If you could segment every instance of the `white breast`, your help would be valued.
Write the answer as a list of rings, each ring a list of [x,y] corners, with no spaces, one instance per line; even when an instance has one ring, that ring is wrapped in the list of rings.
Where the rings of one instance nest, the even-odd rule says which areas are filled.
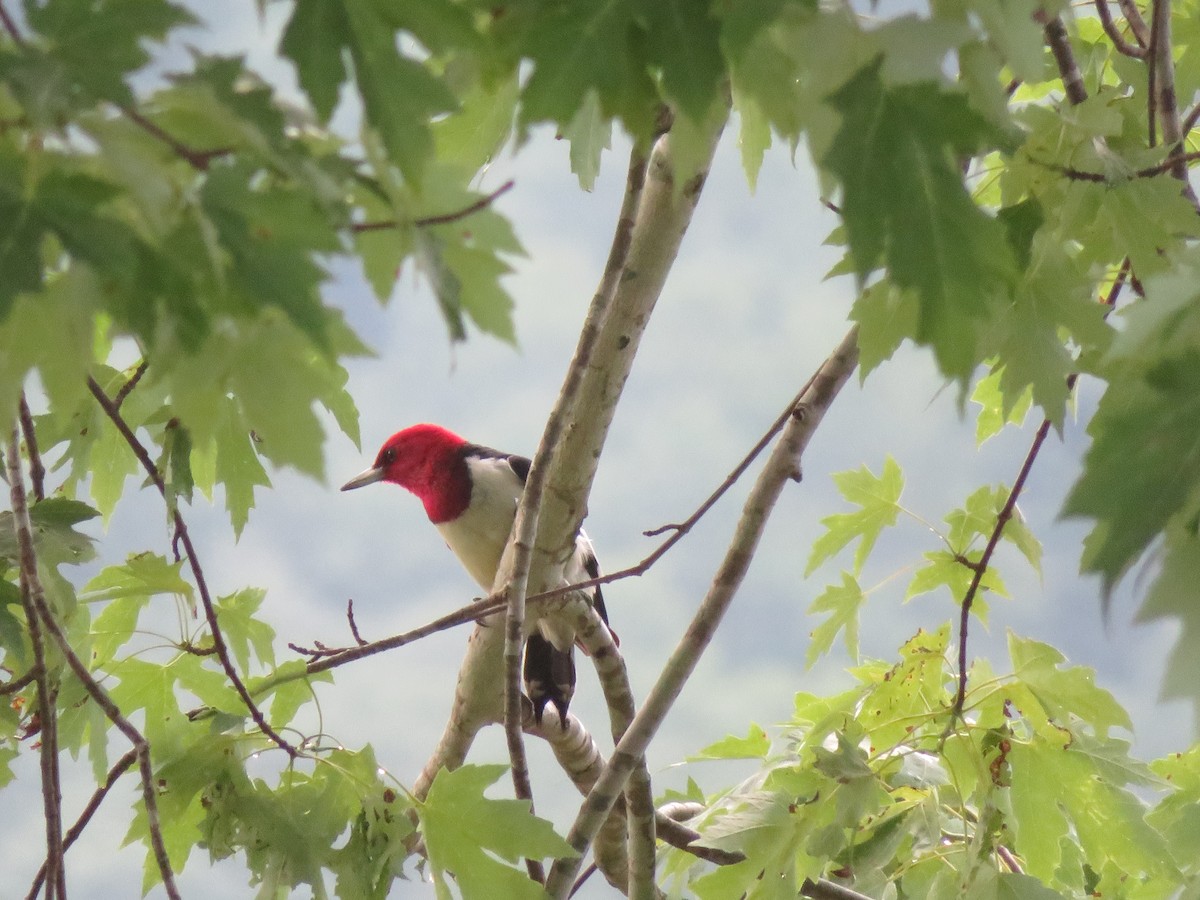
[[[451,549],[474,580],[487,592],[491,592],[503,551],[509,539],[524,484],[504,458],[470,457],[467,461],[472,477],[472,496],[467,510],[456,519],[436,526]],[[592,554],[591,545],[585,533],[581,531],[577,538],[575,551],[564,567],[563,585],[590,579],[584,561]],[[544,619],[539,622],[539,629],[553,645],[564,652],[574,643],[574,632],[570,625],[550,619]]]
[[[487,592],[491,590],[502,553],[510,534],[523,487],[522,482],[503,458],[469,458],[467,462],[472,478],[472,492],[469,507],[457,519],[436,526],[473,579]]]

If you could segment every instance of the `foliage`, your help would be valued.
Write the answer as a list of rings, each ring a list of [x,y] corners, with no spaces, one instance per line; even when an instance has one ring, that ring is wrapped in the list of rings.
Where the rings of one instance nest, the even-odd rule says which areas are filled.
[[[1200,87],[1196,0],[1124,5],[1115,24],[1052,1],[936,0],[928,12],[877,19],[815,0],[580,0],[294,1],[278,51],[294,65],[303,99],[288,103],[240,57],[171,51],[201,19],[169,0],[29,0],[0,5],[0,410],[21,424],[32,489],[27,527],[17,497],[0,524],[0,662],[12,702],[0,711],[0,784],[20,753],[84,756],[103,795],[132,765],[103,694],[146,742],[157,803],[138,801],[125,839],[147,844],[146,890],[204,850],[214,859],[238,855],[263,897],[305,884],[314,896],[379,897],[424,865],[440,896],[537,896],[518,859],[570,855],[568,844],[521,802],[484,796],[502,773],[490,764],[442,772],[422,798],[386,775],[369,746],[353,751],[295,732],[319,674],[302,660],[280,658],[256,588],[210,598],[182,516],[193,503],[222,496],[234,540],[279,468],[324,477],[319,404],[357,442],[357,415],[343,363],[370,351],[323,291],[336,264],[354,263],[383,303],[409,268],[431,285],[453,342],[475,331],[516,339],[504,276],[522,248],[514,229],[472,185],[489,158],[551,124],[566,141],[580,186],[589,190],[616,128],[643,145],[669,127],[682,183],[702,171],[704,132],[731,97],[750,183],[772,142],[806,149],[842,222],[829,240],[846,252],[834,274],[853,277],[864,378],[908,341],[927,348],[962,402],[975,401],[980,442],[1036,412],[1043,421],[1029,464],[1050,429],[1061,429],[1079,374],[1105,384],[1082,474],[1062,512],[1092,522],[1081,563],[1111,588],[1142,559],[1156,561],[1140,617],[1182,621],[1164,692],[1200,703],[1200,615],[1193,576],[1200,561],[1200,324],[1197,201],[1179,178],[1193,160],[1190,105]],[[948,591],[962,619],[912,636],[893,663],[858,659],[861,610],[889,592],[865,581],[876,551],[912,513],[900,504],[904,475],[891,457],[835,477],[851,509],[828,518],[809,558],[809,575],[854,544],[853,561],[814,602],[810,665],[843,637],[858,685],[832,698],[799,694],[790,724],[711,746],[699,758],[749,758],[757,769],[740,785],[697,796],[702,844],[742,856],[719,868],[677,849],[664,855],[663,885],[702,897],[792,897],[834,877],[873,897],[1197,896],[1200,760],[1195,749],[1148,765],[1130,756],[1122,707],[1052,648],[1011,634],[1004,675],[979,658],[963,673],[969,619],[1007,589],[992,553],[1003,540],[1038,571],[1041,545],[1013,507],[1022,484],[978,487],[950,514],[897,599]],[[110,516],[144,478],[162,492],[171,545],[138,548],[85,583],[73,570],[95,552],[80,523]],[[178,631],[149,639],[142,633],[151,611],[176,604]],[[361,131],[350,137],[331,128],[336,112],[361,104]],[[292,751],[275,771],[259,772],[255,754],[271,746]],[[35,627],[58,623],[71,652]],[[45,498],[36,464],[51,463]]]

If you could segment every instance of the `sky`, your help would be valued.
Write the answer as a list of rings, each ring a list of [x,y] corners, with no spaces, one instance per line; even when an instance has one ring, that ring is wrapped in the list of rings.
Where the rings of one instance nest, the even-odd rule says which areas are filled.
[[[436,421],[477,442],[531,455],[536,447],[602,269],[624,180],[626,145],[607,153],[595,190],[583,193],[569,170],[566,145],[542,129],[520,153],[497,159],[478,185],[485,192],[512,178],[516,186],[497,202],[527,249],[505,284],[516,300],[517,347],[478,334],[452,347],[429,290],[408,270],[386,306],[378,305],[353,261],[335,261],[327,294],[377,354],[349,364],[349,388],[361,412],[362,447],[330,429],[325,483],[287,472],[274,473],[239,543],[231,542],[223,513],[202,503],[187,514],[207,573],[219,595],[249,584],[267,589],[262,615],[275,627],[282,659],[285,642],[346,644],[345,602],[353,597],[358,626],[369,640],[411,629],[463,604],[476,592],[413,498],[389,484],[341,495],[336,487],[367,465],[386,436],[413,422]],[[694,220],[644,340],[601,459],[586,525],[605,569],[624,568],[655,547],[641,531],[684,518],[719,484],[844,334],[854,286],[850,279],[823,280],[839,254],[822,243],[838,222],[820,200],[805,152],[772,148],[754,192],[747,188],[733,127],[725,135]],[[849,560],[844,556],[804,578],[808,550],[826,516],[847,510],[830,481],[832,473],[865,465],[877,474],[889,453],[905,470],[905,506],[935,525],[982,483],[1012,483],[1038,422],[975,447],[973,414],[960,415],[955,389],[945,387],[925,350],[906,348],[862,384],[850,382],[817,432],[804,461],[804,480],[785,489],[743,588],[648,755],[656,793],[694,777],[709,791],[730,783],[750,769],[680,762],[716,739],[788,720],[793,692],[830,693],[851,686],[851,661],[840,644],[811,671],[804,664],[809,632],[820,621],[804,611]],[[1083,380],[1079,400],[1081,419],[1047,442],[1021,503],[1021,512],[1047,546],[1042,579],[1006,547],[997,559],[1012,598],[991,598],[987,627],[974,623],[970,650],[1004,671],[1008,630],[1058,646],[1074,664],[1090,666],[1131,714],[1138,754],[1148,758],[1185,747],[1194,739],[1189,707],[1157,702],[1163,659],[1174,640],[1173,625],[1132,626],[1133,591],[1119,590],[1105,618],[1097,582],[1077,575],[1084,523],[1056,520],[1087,444],[1083,425],[1098,400],[1098,386]],[[349,748],[371,743],[383,767],[410,784],[441,733],[467,633],[460,628],[338,670],[335,684],[318,686],[320,729]],[[724,552],[756,466],[682,543],[645,575],[605,589],[637,696],[643,696],[698,605]],[[957,606],[945,592],[902,601],[907,572],[938,540],[914,517],[882,537],[862,582],[874,588],[863,615],[861,656],[889,659],[911,634],[957,618]],[[128,780],[67,859],[72,895],[87,900],[139,894],[141,848],[117,849],[136,784]],[[190,44],[251,47],[251,60],[286,86],[290,73],[271,54],[282,5],[271,6],[265,27],[249,5],[223,0],[201,8],[213,31],[188,35]],[[14,885],[26,885],[36,867],[41,825],[35,793],[22,808],[10,787],[5,810],[29,809],[0,821],[0,863]],[[148,545],[165,553],[168,539],[153,497],[144,492],[116,513],[106,543],[115,560]],[[539,809],[565,831],[578,800],[544,748],[532,743],[533,786]],[[179,879],[185,895],[253,896],[238,862],[210,866],[198,852]],[[594,679],[583,663],[574,711],[603,739],[605,718]],[[65,805],[70,819],[93,786],[85,763],[67,780]],[[502,733],[493,728],[478,740],[470,762],[506,761]],[[431,897],[430,887],[408,883],[393,896]],[[37,760],[25,759],[18,778],[32,783]]]

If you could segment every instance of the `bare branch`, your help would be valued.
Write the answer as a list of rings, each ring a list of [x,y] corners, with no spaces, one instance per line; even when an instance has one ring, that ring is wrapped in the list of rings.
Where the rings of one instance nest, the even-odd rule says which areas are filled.
[[[704,600],[635,718],[614,751],[568,834],[568,841],[580,854],[587,848],[693,670],[741,584],[770,514],[787,481],[798,477],[800,457],[824,414],[857,364],[857,329],[853,327],[819,370],[809,390],[794,411],[749,496],[727,553]],[[564,898],[579,868],[579,858],[555,860],[547,884],[547,891],[553,898]]]
[[[1150,40],[1149,30],[1135,0],[1117,0],[1118,5],[1121,9],[1135,39],[1141,47],[1148,47]]]
[[[145,374],[148,369],[148,361],[143,359],[138,365],[130,376],[117,392],[113,399],[114,405],[119,409],[124,401],[137,385]]]
[[[182,544],[200,596],[218,660],[258,728],[293,759],[299,751],[271,728],[235,669],[217,617],[216,610],[194,547],[182,516],[175,504],[168,502],[168,510],[173,520],[177,537]],[[126,442],[163,498],[167,498],[166,486],[159,471],[116,406],[93,377],[89,376],[87,382],[90,391]]]
[[[197,150],[182,142],[130,105],[122,104],[117,107],[123,115],[147,133],[165,145],[177,156],[198,172],[206,172],[213,160],[234,153],[234,148],[224,147],[207,150]]]
[[[1168,161],[1172,175],[1184,183],[1184,193],[1196,208],[1200,211],[1200,203],[1193,190],[1188,179],[1187,156],[1184,152],[1183,139],[1185,134],[1180,117],[1176,87],[1171,15],[1171,0],[1154,0],[1152,21],[1151,72],[1155,75],[1158,114],[1162,128],[1163,142],[1169,146]],[[1155,144],[1151,132],[1151,145]]]
[[[408,223],[403,223],[395,219],[356,223],[349,226],[352,233],[362,233],[399,228],[402,224],[418,227],[424,227],[455,222],[468,217],[492,205],[497,199],[515,186],[515,182],[510,179],[495,190],[474,202],[460,209],[445,213],[415,219]]]
[[[1113,19],[1107,0],[1095,0],[1095,4],[1100,20],[1105,31],[1117,51],[1125,55],[1139,59],[1145,59],[1148,51],[1142,46],[1129,43]]]
[[[20,396],[18,409],[20,426],[29,461],[30,479],[35,500],[39,502],[45,498],[44,484],[46,471],[40,456],[33,417],[24,392]]]
[[[1087,91],[1079,68],[1069,41],[1068,31],[1060,15],[1044,21],[1043,27],[1045,39],[1056,61],[1068,100],[1073,105],[1077,105],[1087,100]]]
[[[0,696],[6,696],[17,692],[38,679],[39,675],[39,671],[35,668],[30,670],[23,675],[9,681],[0,686]]]
[[[351,633],[357,644],[360,647],[367,645],[368,643],[361,635],[358,629],[354,614],[352,598],[347,600],[347,619]]]
[[[1157,177],[1168,173],[1175,175],[1177,167],[1200,159],[1200,150],[1187,153],[1174,153],[1161,163],[1134,171],[1128,177],[1139,179]],[[1072,180],[1100,183],[1104,183],[1112,180],[1111,176],[1101,173],[1043,161],[1030,157],[1031,161],[1047,169],[1058,173]]]

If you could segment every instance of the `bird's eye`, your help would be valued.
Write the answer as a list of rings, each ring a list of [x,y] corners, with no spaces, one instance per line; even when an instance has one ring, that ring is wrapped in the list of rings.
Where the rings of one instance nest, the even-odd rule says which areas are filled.
[[[395,461],[396,455],[395,448],[391,448],[389,447],[383,451],[380,458],[382,463],[386,465],[390,465]]]

